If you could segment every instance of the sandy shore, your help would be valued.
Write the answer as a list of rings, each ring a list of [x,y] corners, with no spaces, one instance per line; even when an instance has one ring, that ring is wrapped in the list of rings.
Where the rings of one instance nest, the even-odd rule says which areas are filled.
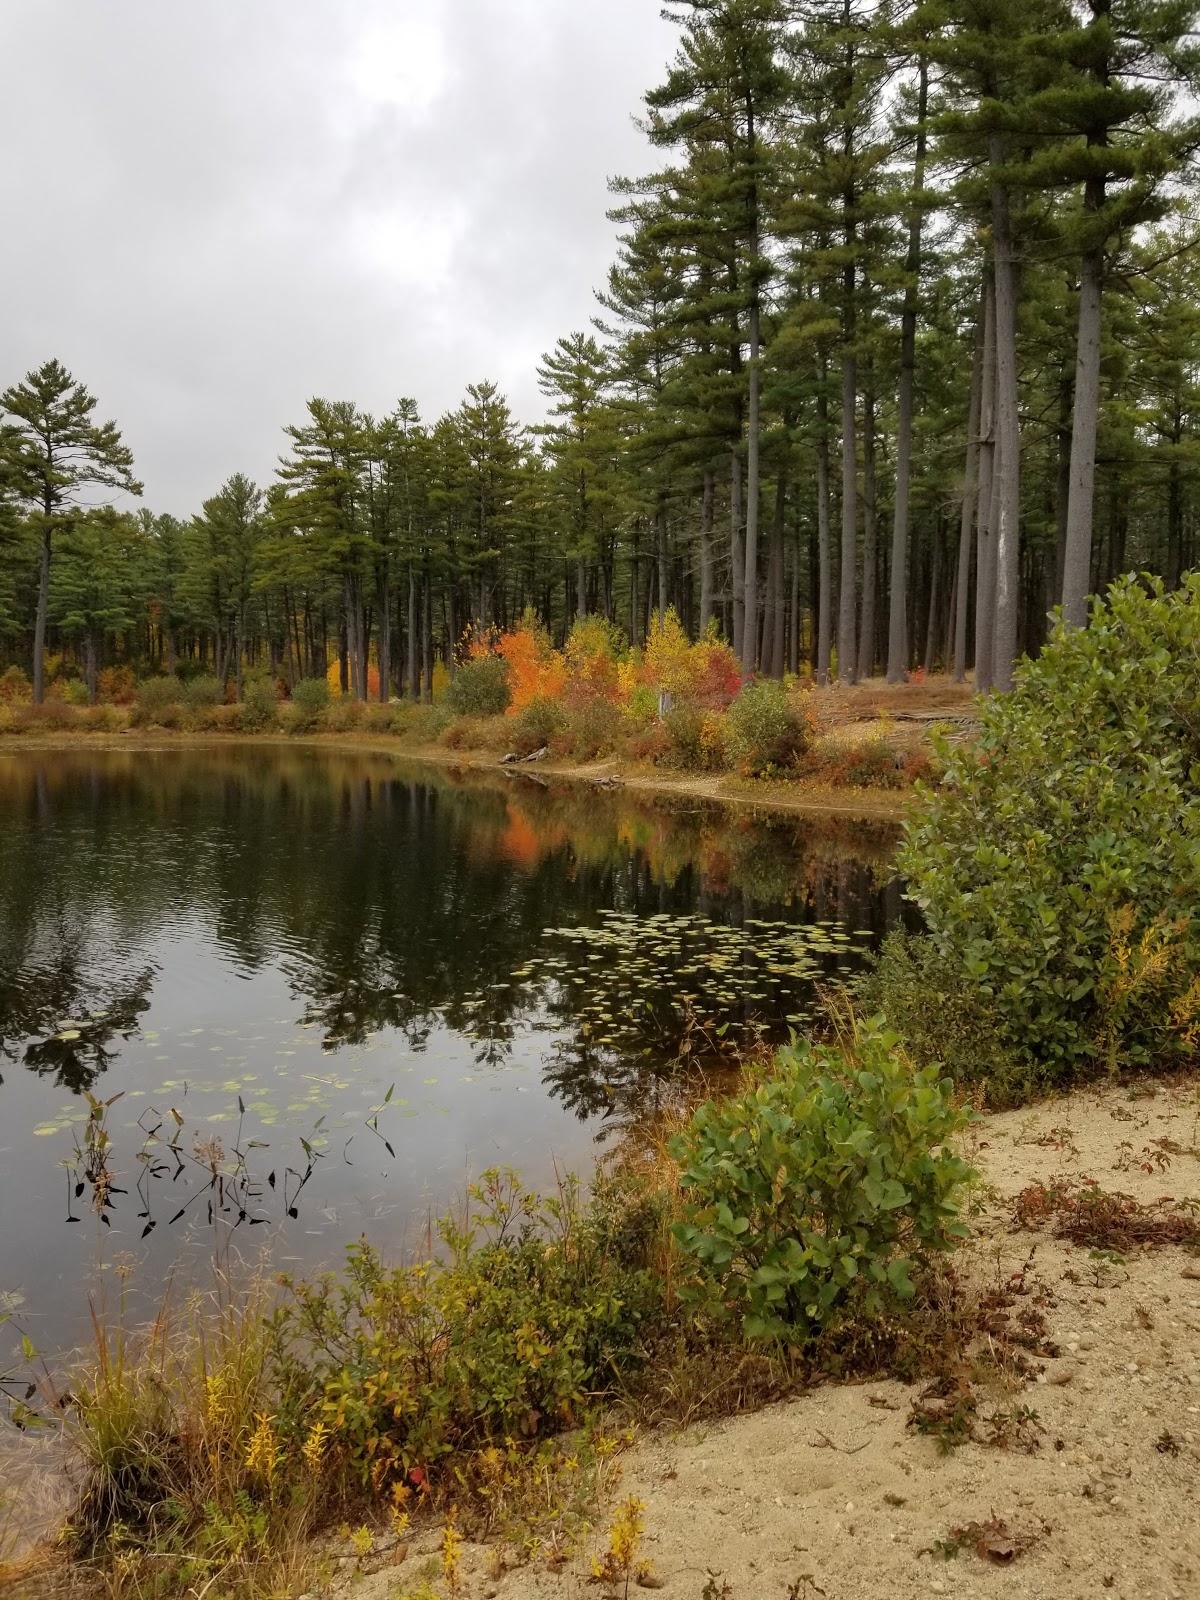
[[[1200,1255],[1178,1247],[1138,1251],[1115,1263],[1041,1232],[1013,1228],[1013,1199],[1028,1184],[1066,1173],[1149,1202],[1168,1195],[1182,1202],[1200,1195],[1200,1081],[1193,1079],[1139,1092],[1108,1088],[981,1120],[971,1144],[988,1188],[965,1264],[979,1284],[1005,1284],[1020,1273],[1024,1298],[1046,1316],[1046,1350],[1025,1383],[979,1392],[980,1435],[997,1413],[1034,1412],[1007,1445],[971,1441],[947,1454],[906,1423],[921,1386],[884,1382],[818,1388],[795,1400],[722,1422],[648,1434],[625,1455],[617,1492],[645,1502],[644,1552],[664,1593],[685,1600],[779,1600],[824,1595],[829,1600],[905,1600],[932,1595],[1077,1600],[1110,1594],[1123,1600],[1177,1600],[1200,1594]],[[610,1508],[600,1509],[593,1542],[557,1574],[535,1564],[496,1575],[493,1552],[469,1545],[464,1552],[464,1595],[508,1600],[560,1600],[605,1592],[589,1580],[591,1553],[602,1546]],[[437,1547],[433,1533],[414,1541],[401,1565],[359,1572],[339,1586],[358,1600],[388,1600],[420,1586],[422,1565]],[[991,1555],[977,1553],[970,1538],[948,1559],[955,1530],[994,1519],[1005,1525]]]
[[[535,779],[624,788],[634,792],[696,799],[761,812],[836,814],[871,819],[902,820],[911,801],[911,791],[834,788],[793,780],[753,780],[727,776],[695,776],[633,766],[613,758],[585,764],[546,760],[533,764],[502,765],[495,751],[451,748],[440,744],[417,744],[384,735],[329,733],[301,737],[284,734],[207,734],[140,729],[114,733],[56,733],[6,736],[0,740],[0,756],[33,751],[163,751],[185,749],[225,749],[232,746],[324,749],[330,753],[385,756],[399,763],[422,763],[453,771],[477,771],[506,775],[514,784]]]

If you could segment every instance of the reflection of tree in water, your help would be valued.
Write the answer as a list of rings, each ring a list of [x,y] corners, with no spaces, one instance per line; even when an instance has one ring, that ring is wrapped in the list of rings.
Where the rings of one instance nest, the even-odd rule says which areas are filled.
[[[516,790],[503,778],[408,775],[392,759],[273,748],[248,753],[232,747],[138,755],[96,752],[28,758],[0,770],[0,803],[13,825],[0,843],[0,1037],[4,1053],[81,1088],[113,1059],[115,1041],[133,1031],[149,997],[152,967],[84,992],[77,975],[102,968],[105,930],[118,922],[127,947],[146,944],[185,921],[246,976],[279,962],[309,1021],[321,1027],[327,1049],[361,1045],[377,1030],[394,1029],[419,1051],[441,1026],[470,1038],[481,1064],[502,1065],[521,1028],[537,1020],[544,997],[511,974],[543,949],[544,930],[566,922],[587,924],[612,907],[641,916],[697,910],[734,925],[754,915],[843,917],[859,928],[883,928],[879,880],[895,838],[890,826],[778,818],[765,823],[690,801],[683,807],[628,793],[599,793],[574,785]],[[77,955],[36,961],[30,953],[60,948],[55,922],[65,906],[81,930]],[[58,1023],[85,1017],[78,1039],[54,1038]],[[571,1028],[569,1005],[554,1019]]]
[[[67,949],[38,967],[18,969],[11,978],[0,980],[0,1057],[18,1063],[77,1094],[91,1087],[119,1054],[114,1042],[133,1038],[150,1003],[149,995],[157,970],[152,966],[103,982],[84,974],[79,951]]]
[[[679,1078],[679,1062],[658,1057],[623,1056],[599,1050],[577,1037],[558,1039],[544,1067],[543,1080],[551,1094],[582,1121],[602,1119],[604,1135],[644,1115],[661,1109]]]

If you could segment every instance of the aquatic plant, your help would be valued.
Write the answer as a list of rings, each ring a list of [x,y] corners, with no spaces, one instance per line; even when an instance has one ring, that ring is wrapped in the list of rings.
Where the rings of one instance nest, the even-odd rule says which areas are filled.
[[[691,1057],[733,1058],[762,1041],[801,1026],[810,1016],[817,981],[835,981],[851,969],[864,948],[863,940],[828,921],[808,925],[748,917],[741,925],[719,923],[701,914],[640,916],[608,909],[596,925],[548,929],[548,939],[565,953],[544,955],[514,971],[513,977],[525,983],[550,984],[578,1021],[579,1044],[597,1055],[640,1059],[676,1057],[684,1047]]]

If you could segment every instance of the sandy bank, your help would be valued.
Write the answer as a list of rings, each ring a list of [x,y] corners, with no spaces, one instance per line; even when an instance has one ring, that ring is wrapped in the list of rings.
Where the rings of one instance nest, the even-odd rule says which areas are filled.
[[[1196,1488],[1200,1454],[1200,1256],[1177,1247],[1133,1253],[1121,1264],[1012,1224],[1012,1200],[1027,1184],[1067,1173],[1150,1202],[1168,1194],[1180,1202],[1200,1195],[1200,1081],[1192,1079],[1133,1096],[1124,1088],[1082,1093],[1029,1110],[988,1117],[976,1129],[974,1158],[990,1187],[965,1264],[977,1282],[1003,1284],[1022,1272],[1022,1301],[1044,1312],[1051,1356],[1042,1357],[1025,1386],[980,1393],[980,1418],[1030,1411],[1022,1429],[1030,1447],[970,1442],[948,1454],[905,1423],[921,1387],[891,1382],[822,1387],[796,1400],[724,1422],[648,1435],[624,1457],[618,1494],[636,1494],[646,1504],[644,1549],[665,1594],[687,1600],[782,1600],[823,1595],[829,1600],[897,1600],[934,1595],[1069,1600],[1108,1594],[1127,1600],[1177,1600],[1200,1594],[1200,1527]],[[591,1551],[604,1545],[601,1525],[591,1545],[558,1574],[533,1565],[494,1576],[486,1549],[466,1548],[464,1595],[512,1600],[560,1600],[605,1592],[588,1580]],[[420,1568],[437,1544],[435,1535],[414,1541],[404,1561],[339,1584],[357,1600],[386,1600],[420,1586]],[[980,1556],[968,1541],[951,1560],[944,1554],[956,1528],[1001,1520],[1018,1552],[1003,1560]]]
[[[822,787],[795,780],[752,780],[726,776],[693,776],[634,766],[613,758],[587,764],[551,761],[504,766],[493,751],[456,749],[437,744],[412,744],[384,735],[323,733],[302,737],[284,734],[205,734],[153,729],[128,730],[114,733],[77,732],[11,735],[0,739],[0,761],[7,754],[36,751],[223,749],[236,746],[324,749],[332,753],[383,755],[397,762],[423,763],[454,771],[484,771],[506,775],[514,783],[551,780],[607,787],[619,786],[635,792],[696,799],[763,812],[836,814],[881,819],[902,820],[911,801],[911,791],[899,791]]]

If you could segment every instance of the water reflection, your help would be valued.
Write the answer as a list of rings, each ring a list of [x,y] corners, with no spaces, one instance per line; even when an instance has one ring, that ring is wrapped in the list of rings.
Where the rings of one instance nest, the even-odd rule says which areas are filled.
[[[10,1227],[0,1288],[19,1287],[52,1317],[77,1300],[86,1247],[61,1245],[63,1164],[74,1217],[101,1217],[102,1245],[135,1250],[162,1275],[183,1247],[165,1236],[200,1237],[210,1217],[234,1227],[270,1220],[284,1256],[311,1265],[362,1229],[387,1242],[402,1218],[440,1204],[489,1161],[512,1161],[543,1182],[555,1160],[581,1167],[598,1132],[625,1121],[678,1074],[679,1033],[602,1045],[588,1031],[584,991],[550,963],[554,928],[597,925],[603,914],[701,916],[755,940],[755,918],[795,925],[827,920],[876,937],[900,908],[887,871],[895,834],[888,824],[751,817],[636,795],[450,773],[302,747],[218,745],[206,750],[0,754],[0,1107],[0,1206]],[[96,1207],[85,1093],[112,1104],[103,1117],[117,1179],[100,1175],[108,1203]],[[780,1030],[798,1002],[791,993],[753,1019]]]

